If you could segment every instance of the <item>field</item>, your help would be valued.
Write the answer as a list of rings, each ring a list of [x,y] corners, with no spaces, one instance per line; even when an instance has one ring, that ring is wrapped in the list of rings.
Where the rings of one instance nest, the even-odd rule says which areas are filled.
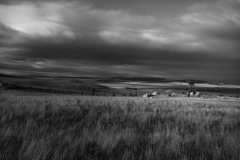
[[[24,160],[86,160],[90,159],[95,160],[129,160],[194,160],[240,160],[240,98],[219,99],[187,98],[160,98],[120,97],[87,96],[65,95],[31,95],[7,94],[1,93],[0,98],[0,160],[15,160],[19,159]]]
[[[167,90],[171,90],[174,93],[181,97],[186,97],[186,93],[189,89],[188,82],[187,80],[175,80],[160,78],[145,78],[137,77],[133,78],[115,77],[71,77],[37,76],[13,76],[0,74],[0,93],[2,89],[5,92],[17,92],[15,91],[22,92],[30,93],[51,94],[85,95],[106,96],[130,96],[132,97],[141,96],[146,93],[151,93],[156,91],[163,96]],[[198,80],[194,80],[197,91],[201,92],[205,97],[214,97],[218,96],[225,97],[240,97],[240,85],[226,84],[207,82]]]

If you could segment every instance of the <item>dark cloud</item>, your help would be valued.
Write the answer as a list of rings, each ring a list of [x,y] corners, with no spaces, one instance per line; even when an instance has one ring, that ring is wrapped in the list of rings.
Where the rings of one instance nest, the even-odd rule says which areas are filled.
[[[179,78],[183,77],[188,78],[213,79],[239,82],[239,63],[240,59],[238,43],[240,39],[239,14],[236,7],[231,4],[239,2],[232,0],[230,4],[220,1],[212,3],[208,1],[194,6],[181,15],[174,17],[164,19],[156,17],[154,13],[150,15],[138,14],[133,6],[133,11],[126,10],[119,8],[104,7],[95,2],[90,3],[73,1],[57,2],[29,2],[0,5],[0,66],[2,70],[8,70],[48,73],[52,73],[56,72],[77,74],[79,73],[93,75],[137,75],[150,76],[163,75],[168,77]],[[168,5],[172,3],[163,2]],[[217,7],[213,4],[218,4]]]
[[[45,38],[41,37],[37,38],[29,38],[24,37],[20,41],[12,43],[12,47],[20,49],[7,54],[11,54],[17,57],[27,58],[44,59],[62,60],[66,59],[71,60],[77,59],[110,64],[147,64],[149,65],[164,62],[172,63],[179,62],[183,63],[188,62],[197,62],[218,61],[222,59],[222,57],[216,57],[204,51],[200,51],[193,50],[191,51],[181,50],[177,47],[173,47],[166,46],[162,48],[150,48],[143,45],[131,44],[110,44],[99,37],[95,35],[96,36],[79,37],[75,39],[65,39],[65,37]],[[226,60],[229,57],[224,57],[224,60]]]
[[[40,38],[19,44],[15,46],[22,49],[21,51],[17,51],[10,53],[14,56],[24,59],[49,59],[53,61],[61,61],[66,60],[70,62],[73,61],[79,61],[82,65],[84,60],[86,65],[92,70],[91,66],[100,65],[101,70],[95,70],[95,73],[99,73],[102,69],[109,74],[113,74],[116,72],[110,72],[107,66],[123,65],[145,66],[143,70],[134,69],[135,72],[140,72],[143,76],[145,71],[150,74],[153,70],[166,71],[170,74],[179,74],[180,77],[182,73],[188,73],[188,76],[197,76],[207,74],[209,79],[216,77],[219,79],[223,74],[228,75],[233,72],[238,73],[236,63],[237,65],[239,61],[228,56],[215,56],[203,51],[202,52],[198,51],[181,51],[177,48],[157,49],[159,48],[152,49],[141,46],[109,44],[101,39],[95,37],[95,39],[90,41],[83,39],[64,41],[60,43],[55,42],[55,43],[50,40],[44,40],[40,41]],[[43,71],[53,71],[60,72],[60,70],[65,71],[71,70],[72,65],[64,63],[63,68],[58,66],[36,69]],[[72,73],[82,72],[80,65],[78,69],[72,69]],[[217,72],[221,69],[221,74]],[[124,71],[125,67],[120,69]],[[73,66],[77,66],[76,62]],[[31,66],[27,67],[31,69]]]
[[[7,46],[9,41],[13,41],[13,38],[19,35],[19,32],[13,29],[12,29],[9,27],[1,23],[0,24],[0,47],[3,46],[1,47]]]
[[[238,43],[239,46],[240,42],[240,26],[235,25],[237,24],[232,24],[232,26],[230,21],[229,24],[224,27],[223,29],[223,27],[208,29],[206,29],[201,33],[204,34],[206,38],[207,37],[218,39],[225,41],[232,41]]]

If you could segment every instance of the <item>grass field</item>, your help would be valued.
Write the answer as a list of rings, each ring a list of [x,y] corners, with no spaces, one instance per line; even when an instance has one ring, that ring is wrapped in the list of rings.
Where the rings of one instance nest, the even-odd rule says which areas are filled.
[[[0,94],[0,159],[5,160],[10,159],[15,160],[19,159],[24,160],[84,160],[93,159],[106,160],[110,159],[115,160],[180,160],[240,160],[240,99],[234,99],[223,100],[217,99],[185,98],[162,98],[150,99],[127,97],[59,96],[26,96],[8,95]]]

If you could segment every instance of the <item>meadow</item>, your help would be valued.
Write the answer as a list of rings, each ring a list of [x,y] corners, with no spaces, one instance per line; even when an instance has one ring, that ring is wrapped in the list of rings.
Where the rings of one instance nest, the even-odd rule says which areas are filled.
[[[52,96],[42,95],[14,95],[0,94],[0,159],[3,160],[101,160],[240,160],[240,99],[227,99],[177,98],[152,98],[152,99],[136,97],[114,97],[59,95]]]

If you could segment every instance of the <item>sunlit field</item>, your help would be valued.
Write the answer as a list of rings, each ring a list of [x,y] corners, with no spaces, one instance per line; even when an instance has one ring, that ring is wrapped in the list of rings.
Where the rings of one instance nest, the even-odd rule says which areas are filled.
[[[90,159],[99,160],[163,160],[240,160],[240,99],[234,99],[223,100],[217,99],[185,98],[152,98],[152,99],[136,97],[105,97],[83,96],[25,96],[7,95],[1,94],[0,99],[0,159],[5,160],[10,159],[15,160],[19,159],[24,160],[86,160]]]

